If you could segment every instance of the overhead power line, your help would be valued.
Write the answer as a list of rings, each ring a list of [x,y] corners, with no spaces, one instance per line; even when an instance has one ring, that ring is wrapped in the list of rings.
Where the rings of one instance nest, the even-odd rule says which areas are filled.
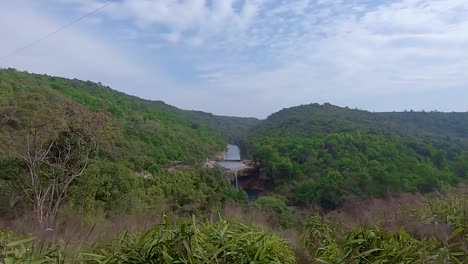
[[[70,27],[75,24],[92,15],[98,12],[106,7],[116,0],[108,0],[101,6],[97,8],[92,11],[81,16],[67,24],[52,32],[38,39],[31,42],[26,45],[15,50],[1,57],[0,56],[0,61],[2,61],[23,51],[24,50],[29,48],[50,37]]]

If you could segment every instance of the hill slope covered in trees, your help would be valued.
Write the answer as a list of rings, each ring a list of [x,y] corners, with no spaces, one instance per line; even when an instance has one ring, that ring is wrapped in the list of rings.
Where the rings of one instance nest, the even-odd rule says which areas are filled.
[[[261,177],[273,183],[276,187],[275,191],[288,197],[291,203],[307,204],[315,202],[327,208],[335,208],[347,197],[359,197],[378,196],[388,192],[417,191],[429,191],[446,184],[452,185],[468,179],[468,160],[467,147],[468,113],[374,113],[329,105],[311,104],[285,109],[273,114],[251,131],[248,140],[249,151],[261,164]]]
[[[251,118],[220,117],[207,113],[181,110],[160,101],[145,100],[118,92],[98,83],[21,72],[13,69],[0,70],[0,176],[0,213],[5,216],[19,215],[33,210],[41,223],[45,215],[57,216],[58,208],[67,207],[69,211],[80,216],[116,213],[130,213],[136,210],[156,209],[167,205],[178,210],[195,210],[214,206],[231,193],[231,185],[222,179],[219,171],[202,169],[201,165],[209,157],[225,149],[228,140],[240,138],[249,127],[254,125],[259,120]]]
[[[196,111],[185,111],[166,104],[161,101],[151,101],[124,94],[97,83],[21,72],[12,69],[0,70],[0,102],[3,107],[8,107],[12,111],[28,113],[26,101],[35,101],[39,104],[59,104],[72,102],[92,112],[100,111],[109,113],[115,128],[114,133],[115,144],[111,152],[107,154],[114,158],[127,161],[132,168],[136,170],[148,169],[157,165],[166,165],[172,161],[180,161],[191,164],[198,162],[218,151],[223,150],[228,140],[234,140],[242,136],[245,130],[257,123],[258,119],[250,118],[224,117]]]

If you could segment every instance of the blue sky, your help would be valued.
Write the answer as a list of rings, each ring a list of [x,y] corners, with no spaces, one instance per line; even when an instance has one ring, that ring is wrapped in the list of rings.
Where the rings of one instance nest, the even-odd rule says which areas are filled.
[[[103,10],[73,26],[18,54],[0,62],[0,67],[14,67],[21,70],[102,82],[118,90],[147,99],[162,100],[183,109],[194,109],[225,115],[264,117],[285,107],[316,102],[325,102],[373,111],[416,110],[468,111],[468,0],[286,0],[116,0]],[[0,57],[63,26],[74,19],[103,5],[103,0],[17,0],[13,1],[0,1],[0,36]]]

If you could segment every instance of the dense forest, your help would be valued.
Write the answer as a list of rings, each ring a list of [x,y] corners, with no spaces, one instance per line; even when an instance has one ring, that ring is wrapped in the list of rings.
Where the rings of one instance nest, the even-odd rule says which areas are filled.
[[[350,197],[360,197],[381,196],[389,192],[430,192],[445,185],[454,185],[468,180],[468,113],[376,113],[339,107],[328,104],[312,104],[285,109],[270,116],[251,131],[248,137],[249,152],[261,165],[261,177],[273,183],[276,187],[274,192],[286,196],[290,203],[304,204],[317,203],[325,208],[333,209],[340,205],[343,200]]]
[[[150,101],[121,93],[99,83],[35,74],[2,68],[0,78],[0,263],[462,263],[467,260],[468,228],[468,190],[465,185],[468,181],[468,113],[413,112],[376,113],[324,104],[304,105],[281,110],[265,119],[218,116],[203,112],[182,110],[159,101]],[[207,165],[207,159],[216,159],[228,143],[239,145],[245,157],[252,159],[264,190],[258,199],[251,201],[243,190],[238,190],[230,183],[222,169]]]
[[[231,187],[224,181],[220,180],[219,171],[201,169],[205,160],[223,150],[229,140],[235,140],[256,123],[258,119],[215,116],[207,113],[181,110],[159,101],[150,101],[123,94],[97,83],[33,74],[7,69],[0,71],[0,104],[1,122],[0,163],[2,168],[0,172],[1,210],[3,215],[18,214],[18,208],[28,205],[30,199],[36,199],[35,204],[43,204],[37,197],[37,192],[45,192],[54,186],[32,180],[24,182],[31,176],[52,180],[61,186],[67,185],[66,198],[63,202],[71,211],[86,215],[104,214],[157,207],[163,203],[172,204],[175,209],[206,207],[225,198]],[[49,194],[42,199],[49,200],[65,197],[65,193]],[[74,171],[76,175],[68,175],[70,182],[58,180],[68,171]],[[68,161],[68,157],[74,157],[73,163]]]
[[[228,139],[236,139],[247,129],[256,124],[257,119],[251,118],[223,117],[196,111],[184,111],[168,105],[160,101],[150,101],[123,94],[97,83],[20,72],[12,69],[0,71],[1,106],[8,106],[12,112],[28,111],[28,100],[37,102],[36,107],[41,103],[46,107],[50,104],[61,104],[65,103],[84,108],[88,111],[107,113],[112,116],[112,120],[114,138],[113,149],[107,153],[112,158],[118,159],[136,170],[147,170],[156,165],[164,165],[174,161],[179,161],[190,164],[198,162],[217,151],[224,149]],[[42,109],[31,109],[40,113]]]

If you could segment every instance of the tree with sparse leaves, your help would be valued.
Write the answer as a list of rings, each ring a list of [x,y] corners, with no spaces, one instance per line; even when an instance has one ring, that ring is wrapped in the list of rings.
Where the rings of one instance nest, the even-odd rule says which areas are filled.
[[[19,94],[7,105],[1,106],[0,110],[2,114],[1,126],[2,136],[8,136],[10,144],[4,149],[9,156],[20,158],[24,163],[28,173],[21,179],[14,179],[16,185],[23,193],[26,199],[32,204],[35,220],[43,227],[49,227],[53,224],[64,201],[71,183],[84,172],[97,152],[98,147],[101,141],[105,136],[109,121],[109,116],[102,112],[90,112],[72,103],[62,104],[52,104],[50,98],[38,93],[29,93],[25,94]]]

